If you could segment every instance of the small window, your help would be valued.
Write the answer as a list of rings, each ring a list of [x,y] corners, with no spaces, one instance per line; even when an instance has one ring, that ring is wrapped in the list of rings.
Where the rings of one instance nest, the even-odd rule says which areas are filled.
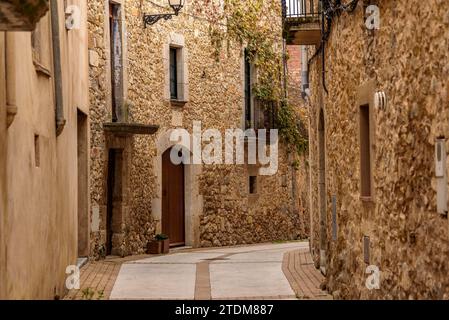
[[[123,45],[122,40],[121,17],[121,5],[110,2],[109,5],[109,23],[110,49],[109,53],[110,55],[111,75],[112,105],[111,103],[112,111],[112,122],[116,122],[123,121],[124,117],[123,88]]]
[[[249,179],[249,193],[252,194],[257,194],[257,177],[255,176],[250,176]]]
[[[178,95],[178,56],[177,58],[178,53],[178,49],[174,48],[170,48],[170,98],[173,100],[178,100],[179,96]]]
[[[35,167],[40,167],[40,141],[39,135],[34,135],[34,144],[35,162]]]
[[[369,105],[364,105],[360,107],[360,147],[361,157],[360,161],[361,179],[361,194],[362,198],[368,198],[372,197],[372,189],[371,180],[372,176],[371,159],[371,149],[370,126],[370,114]]]

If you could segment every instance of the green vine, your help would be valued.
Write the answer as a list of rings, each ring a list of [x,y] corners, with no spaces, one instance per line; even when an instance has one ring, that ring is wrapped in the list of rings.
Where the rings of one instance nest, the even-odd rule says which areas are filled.
[[[308,135],[303,121],[300,116],[296,113],[288,102],[284,100],[282,102],[278,112],[277,122],[280,135],[284,140],[288,144],[295,147],[296,151],[299,155],[304,154],[308,149]]]
[[[215,49],[213,55],[215,59],[219,62],[223,48],[223,42],[227,40],[227,47],[230,48],[230,42],[234,41],[247,48],[249,62],[257,69],[257,81],[253,86],[253,92],[256,98],[262,101],[273,102],[277,105],[277,123],[280,135],[284,142],[295,147],[298,153],[303,153],[307,148],[308,143],[306,134],[301,129],[302,123],[300,117],[286,101],[284,91],[285,86],[283,74],[284,66],[287,56],[283,51],[282,26],[282,15],[281,0],[225,0],[222,9],[217,2],[212,0],[206,0],[206,7],[203,2],[202,9],[206,15],[213,18],[216,22],[211,24],[209,31],[212,45]]]

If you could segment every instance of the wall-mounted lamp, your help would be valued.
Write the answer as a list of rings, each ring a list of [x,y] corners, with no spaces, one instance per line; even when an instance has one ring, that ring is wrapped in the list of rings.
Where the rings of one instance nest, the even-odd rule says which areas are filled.
[[[174,16],[178,16],[178,15],[180,11],[184,6],[185,0],[168,0],[169,4],[172,9],[173,9],[174,13],[165,14],[161,14],[151,15],[145,14],[143,18],[144,22],[144,26],[146,29],[147,25],[152,25],[156,23],[160,20],[162,19],[167,20],[171,19]]]

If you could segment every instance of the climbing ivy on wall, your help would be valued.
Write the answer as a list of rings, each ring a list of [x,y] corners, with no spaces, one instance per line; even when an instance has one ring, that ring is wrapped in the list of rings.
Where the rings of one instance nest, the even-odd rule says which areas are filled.
[[[308,149],[308,134],[302,118],[298,115],[290,104],[286,100],[282,100],[281,105],[278,112],[278,127],[280,135],[286,143],[295,147],[296,151],[299,155],[304,154]]]
[[[213,55],[219,62],[225,42],[229,50],[231,42],[236,42],[247,49],[249,61],[257,69],[257,79],[253,87],[253,93],[255,97],[263,101],[274,101],[278,107],[277,124],[281,137],[286,143],[295,146],[299,154],[307,150],[307,139],[301,132],[300,118],[286,100],[284,89],[286,85],[283,73],[286,56],[283,49],[282,28],[282,8],[280,0],[203,0],[195,7],[212,20],[209,32],[212,43],[215,49]]]

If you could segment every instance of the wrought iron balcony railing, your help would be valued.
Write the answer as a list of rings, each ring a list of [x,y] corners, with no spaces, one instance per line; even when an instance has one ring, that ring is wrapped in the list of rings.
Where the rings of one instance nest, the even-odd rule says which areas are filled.
[[[283,16],[284,20],[306,18],[318,18],[321,12],[321,0],[282,0]]]
[[[322,9],[322,0],[282,0],[284,27],[284,37],[287,41],[287,44],[304,45],[317,45],[321,40],[321,31],[320,20]]]

